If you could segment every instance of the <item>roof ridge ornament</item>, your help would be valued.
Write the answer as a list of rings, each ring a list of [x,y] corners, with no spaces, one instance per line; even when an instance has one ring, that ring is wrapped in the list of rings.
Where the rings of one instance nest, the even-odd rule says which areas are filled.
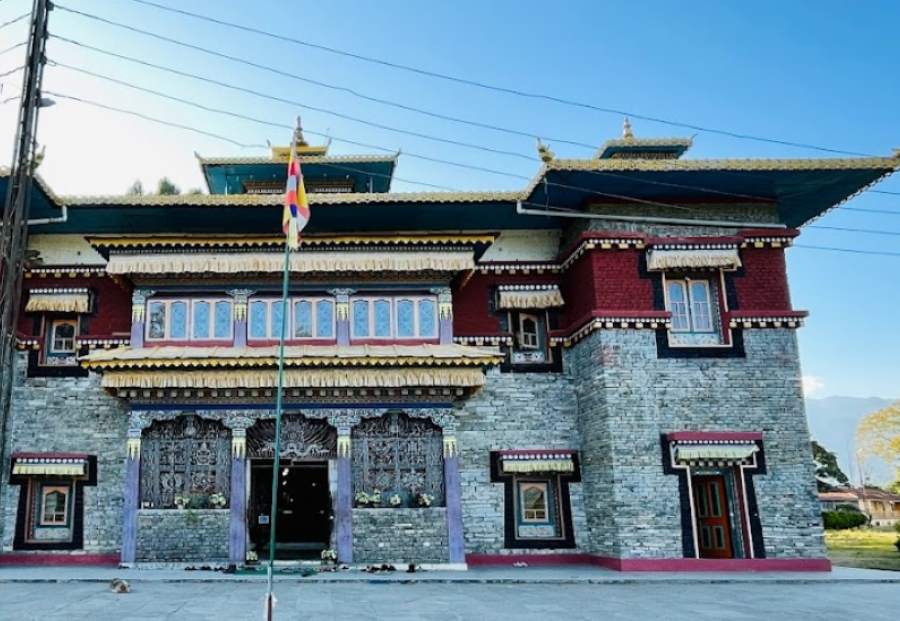
[[[634,136],[632,128],[629,117],[624,117],[623,125],[622,138],[625,140],[633,140]]]
[[[555,155],[553,151],[548,147],[544,145],[540,137],[537,137],[537,150],[540,158],[542,162],[547,163],[555,159]]]

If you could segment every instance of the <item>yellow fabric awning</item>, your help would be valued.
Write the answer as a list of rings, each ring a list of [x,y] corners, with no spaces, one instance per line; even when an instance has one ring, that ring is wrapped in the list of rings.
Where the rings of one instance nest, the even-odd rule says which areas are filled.
[[[87,289],[80,290],[66,289],[55,290],[51,289],[30,290],[28,301],[25,308],[25,312],[50,312],[83,313],[89,312],[89,295]]]
[[[564,301],[559,288],[555,286],[536,288],[500,288],[498,292],[498,309],[543,309],[564,306]]]
[[[713,268],[736,269],[740,267],[741,263],[737,248],[723,248],[721,249],[674,249],[670,250],[656,249],[650,249],[648,253],[647,262],[649,270],[665,270],[683,268]]]
[[[574,471],[574,464],[570,457],[569,459],[520,460],[516,460],[510,461],[506,459],[503,460],[503,472],[508,473],[523,473],[556,472],[568,473]]]
[[[55,457],[51,456],[41,457],[18,457],[14,455],[12,475],[69,476],[78,477],[86,475],[86,457]]]
[[[291,345],[285,347],[285,363],[287,367],[319,367],[478,366],[499,364],[503,357],[497,348],[468,346],[457,344],[422,344],[418,345]],[[94,369],[137,368],[242,368],[276,366],[278,359],[278,346],[246,347],[225,347],[162,346],[154,347],[97,350],[79,359],[83,366]]]
[[[754,443],[743,443],[739,444],[712,444],[680,445],[676,447],[676,461],[740,461],[751,458],[760,448]]]
[[[474,388],[485,384],[484,372],[477,368],[416,368],[354,369],[289,369],[284,372],[284,388],[384,388],[451,387]],[[120,389],[272,389],[277,387],[277,372],[273,369],[259,370],[134,371],[107,371],[102,378],[102,387]]]
[[[474,269],[474,258],[472,249],[426,251],[422,250],[406,251],[401,249],[379,250],[358,251],[312,251],[293,253],[290,259],[291,272],[345,273],[362,272],[458,272]],[[232,253],[202,252],[196,253],[126,254],[114,253],[110,256],[107,266],[107,272],[114,275],[137,274],[192,274],[281,273],[284,265],[283,255],[278,252],[238,252]]]

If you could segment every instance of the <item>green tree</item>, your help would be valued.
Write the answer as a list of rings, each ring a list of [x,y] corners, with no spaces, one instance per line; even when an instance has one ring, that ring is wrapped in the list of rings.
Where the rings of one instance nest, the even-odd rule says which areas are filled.
[[[126,195],[133,196],[142,196],[144,193],[144,189],[141,180],[135,180],[131,186],[126,191]]]
[[[177,195],[181,193],[181,189],[165,176],[159,180],[157,188],[157,194],[162,195]]]
[[[814,461],[816,466],[816,472],[817,484],[819,491],[827,491],[838,485],[849,486],[849,479],[843,472],[838,464],[835,453],[829,451],[813,439],[811,443]]]
[[[895,471],[900,472],[900,402],[896,402],[882,409],[867,415],[861,419],[857,427],[856,436],[857,451],[862,459],[879,458],[895,469]]]

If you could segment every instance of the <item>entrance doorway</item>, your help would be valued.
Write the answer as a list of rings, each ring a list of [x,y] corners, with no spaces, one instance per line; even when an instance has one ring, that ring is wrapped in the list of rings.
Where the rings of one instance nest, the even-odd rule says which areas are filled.
[[[282,462],[278,477],[278,501],[276,527],[276,558],[280,560],[318,559],[322,550],[329,547],[332,519],[332,503],[329,487],[327,462],[296,462]],[[252,460],[251,465],[251,479],[249,517],[250,538],[261,560],[268,555],[271,519],[270,515],[272,478],[272,460]]]
[[[696,475],[692,477],[698,546],[700,558],[714,558],[721,559],[734,557],[731,533],[730,507],[728,489],[724,475],[712,474],[708,475]]]

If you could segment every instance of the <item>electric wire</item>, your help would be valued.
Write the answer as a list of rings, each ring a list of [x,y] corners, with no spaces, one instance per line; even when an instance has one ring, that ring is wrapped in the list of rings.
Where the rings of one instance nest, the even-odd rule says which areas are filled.
[[[14,68],[10,70],[0,73],[0,78],[2,78],[13,74],[23,69],[24,69],[24,65],[20,65],[20,66]]]
[[[255,148],[262,145],[249,145],[222,135],[182,124],[169,121],[134,111],[75,96],[69,95],[55,91],[44,91],[48,95],[91,106],[132,116],[158,124],[215,138],[238,146]],[[900,253],[821,246],[798,244],[793,244],[793,247],[849,253],[884,256],[896,256],[900,257]],[[366,174],[375,174],[375,176],[391,178],[391,176],[334,164],[328,164],[335,168]],[[396,180],[421,185],[425,185],[453,191],[453,188],[406,179],[392,177]],[[570,209],[535,203],[528,203],[539,207],[572,212]],[[859,232],[868,232],[863,229]]]
[[[9,52],[24,46],[27,44],[27,41],[23,41],[19,43],[0,50],[0,55],[2,55]]]
[[[20,21],[30,16],[30,12],[27,12],[17,17],[2,23],[0,23],[0,30],[1,30]]]
[[[275,33],[266,30],[215,18],[205,15],[146,0],[129,0],[132,2],[174,13],[286,42],[400,70],[492,91],[533,99],[543,100],[559,104],[658,123],[706,133],[718,134],[734,138],[771,143],[838,154],[865,156],[872,155],[858,152],[749,134],[667,119],[615,108],[605,107],[547,94],[500,86],[472,79],[455,76],[365,55]],[[56,3],[56,8],[101,21],[113,21],[94,15],[78,11]]]
[[[259,124],[285,129],[294,130],[292,126],[245,115],[228,110],[212,107],[198,102],[134,84],[133,83],[68,65],[54,60],[49,60],[50,66],[56,66],[84,73],[153,95],[207,111],[242,119]],[[650,200],[632,196],[602,191],[557,182],[543,181],[545,185],[582,192],[586,194],[660,207],[679,209],[689,211],[692,209],[676,204]],[[409,151],[401,152],[408,157],[422,160],[530,182],[532,178],[526,175],[486,167],[473,164],[440,158]],[[310,130],[303,130],[310,134],[330,138],[334,140],[389,152],[399,152],[397,150],[378,145],[364,143]]]
[[[867,229],[844,227],[840,227],[825,225],[812,225],[806,225],[806,228],[824,230],[828,230],[842,232],[869,234],[891,236],[900,236],[900,231],[887,231],[871,229]]]
[[[310,108],[301,102],[225,82],[219,80],[115,52],[55,34],[51,34],[55,39],[105,55],[177,75],[277,102],[306,108]],[[591,174],[619,178],[645,184],[686,189],[712,194],[761,201],[769,201],[769,198],[725,191],[709,188],[648,179],[642,179],[605,171],[582,171]],[[517,153],[503,151],[479,145],[466,144],[469,147],[512,156],[532,162],[536,161],[536,158]],[[436,141],[447,142],[448,140],[428,134],[415,133],[414,135]],[[350,120],[371,125],[367,120],[353,117]],[[377,124],[379,128],[408,133],[404,130],[398,130]],[[66,65],[68,68],[87,73],[87,70]],[[334,111],[313,108],[314,110],[330,114]],[[452,144],[459,145],[459,141],[449,141]],[[93,74],[104,79],[109,77]]]

